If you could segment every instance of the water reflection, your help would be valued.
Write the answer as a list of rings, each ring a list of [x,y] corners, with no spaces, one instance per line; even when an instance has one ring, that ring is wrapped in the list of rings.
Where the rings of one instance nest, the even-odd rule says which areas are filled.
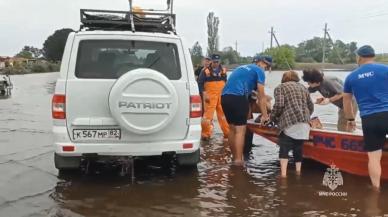
[[[347,193],[347,197],[320,197],[318,191],[331,191],[321,183],[327,166],[308,160],[303,162],[301,177],[295,176],[293,166],[287,179],[279,179],[278,148],[272,143],[255,136],[250,156],[244,169],[233,167],[230,163],[230,150],[223,141],[222,136],[217,134],[210,142],[202,144],[201,161],[197,169],[189,170],[162,164],[156,160],[136,161],[136,179],[133,185],[130,179],[119,175],[119,168],[96,165],[87,175],[83,171],[73,174],[61,174],[57,177],[57,171],[53,165],[53,153],[51,131],[50,107],[51,96],[57,74],[51,73],[23,76],[15,76],[13,80],[16,88],[11,98],[0,101],[0,155],[1,159],[0,196],[0,216],[148,216],[231,216],[277,216],[281,217],[296,216],[383,216],[388,213],[387,201],[388,197],[387,184],[383,183],[382,192],[378,194],[370,189],[368,177],[360,177],[341,172],[345,183],[336,190]],[[336,119],[336,107],[323,106],[316,110],[326,119]],[[269,86],[274,86],[280,79],[274,71],[268,78]]]
[[[135,170],[137,175],[136,181],[133,185],[128,177],[122,177],[118,176],[118,170],[110,170],[100,171],[87,175],[83,173],[69,174],[61,174],[55,190],[50,196],[61,205],[57,212],[65,210],[78,214],[86,216],[118,216],[182,216],[187,214],[190,216],[200,216],[198,206],[199,201],[195,199],[198,195],[199,183],[197,170],[177,170],[173,176],[168,172],[162,168],[143,165],[138,165]]]

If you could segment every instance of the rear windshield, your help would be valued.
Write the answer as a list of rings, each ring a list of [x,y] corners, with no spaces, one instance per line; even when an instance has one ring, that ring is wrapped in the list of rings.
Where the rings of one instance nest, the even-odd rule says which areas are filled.
[[[178,80],[181,76],[181,72],[176,44],[167,43],[140,41],[118,40],[84,40],[80,42],[77,59],[75,76],[79,78],[102,79],[116,79],[127,72],[139,68],[148,68],[153,69],[163,74],[171,80]]]

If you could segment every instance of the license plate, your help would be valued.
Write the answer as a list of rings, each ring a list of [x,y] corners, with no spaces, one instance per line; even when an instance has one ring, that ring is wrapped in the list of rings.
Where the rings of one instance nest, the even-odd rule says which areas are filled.
[[[121,130],[119,129],[106,129],[90,130],[86,130],[74,129],[73,132],[73,139],[76,140],[120,140],[121,138]]]

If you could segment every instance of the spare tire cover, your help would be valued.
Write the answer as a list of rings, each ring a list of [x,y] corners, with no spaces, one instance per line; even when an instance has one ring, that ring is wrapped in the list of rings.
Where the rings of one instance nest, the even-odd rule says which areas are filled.
[[[168,125],[174,117],[179,106],[178,97],[175,88],[167,77],[160,73],[154,70],[146,68],[140,68],[128,72],[119,78],[113,86],[109,96],[109,106],[112,115],[119,124],[127,130],[137,134],[150,134],[160,131]]]

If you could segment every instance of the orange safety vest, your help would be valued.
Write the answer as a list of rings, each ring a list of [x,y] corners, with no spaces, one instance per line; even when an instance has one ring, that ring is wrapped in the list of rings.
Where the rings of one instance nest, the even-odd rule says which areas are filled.
[[[206,77],[206,81],[226,81],[227,73],[227,69],[223,67],[220,65],[221,70],[219,74],[214,73],[212,68],[210,67],[206,68],[204,71]]]

